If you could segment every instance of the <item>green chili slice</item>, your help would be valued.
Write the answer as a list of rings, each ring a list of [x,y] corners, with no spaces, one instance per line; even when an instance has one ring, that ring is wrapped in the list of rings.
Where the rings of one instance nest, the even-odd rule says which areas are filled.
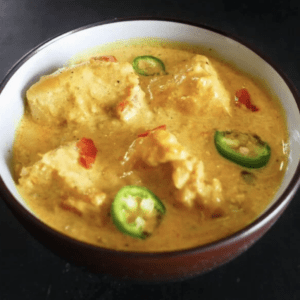
[[[165,74],[165,66],[163,62],[159,59],[157,57],[144,55],[146,56],[139,56],[134,59],[132,64],[135,71],[139,74],[145,76],[149,76]]]
[[[144,239],[152,235],[153,232],[161,222],[162,218],[166,211],[165,207],[159,198],[147,188],[138,186],[125,186],[119,190],[111,206],[111,216],[116,227],[123,233],[135,238]]]
[[[214,140],[217,151],[225,158],[231,161],[244,167],[251,168],[260,168],[266,165],[270,159],[271,153],[271,149],[269,145],[265,142],[260,139],[257,135],[252,135],[247,133],[243,133],[234,131],[216,131],[215,133]]]

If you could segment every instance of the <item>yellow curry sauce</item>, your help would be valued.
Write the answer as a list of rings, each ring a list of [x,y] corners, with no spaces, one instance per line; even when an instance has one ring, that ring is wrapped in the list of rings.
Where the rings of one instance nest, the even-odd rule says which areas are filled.
[[[109,111],[107,116],[92,124],[86,119],[78,123],[74,120],[57,124],[43,124],[32,117],[33,108],[27,109],[16,136],[14,148],[14,167],[17,184],[23,181],[19,177],[28,176],[28,168],[38,162],[45,153],[63,145],[77,141],[84,137],[92,139],[98,151],[96,160],[89,172],[90,176],[88,184],[93,184],[97,190],[105,194],[105,201],[100,205],[82,213],[79,206],[75,209],[61,205],[62,197],[67,198],[66,194],[62,195],[59,189],[65,187],[59,176],[51,180],[52,187],[44,184],[38,189],[39,183],[37,179],[29,184],[18,184],[19,191],[36,215],[47,224],[60,231],[77,239],[108,248],[132,251],[164,251],[182,249],[205,244],[227,236],[242,228],[251,222],[267,207],[278,188],[283,177],[288,154],[286,148],[288,137],[284,116],[280,105],[273,99],[252,79],[213,57],[207,57],[214,69],[219,83],[230,100],[223,108],[211,102],[210,98],[202,100],[207,102],[204,108],[198,109],[198,104],[193,102],[197,95],[189,102],[178,100],[195,93],[192,79],[183,92],[175,90],[185,79],[185,73],[179,70],[188,61],[192,61],[195,55],[195,51],[145,45],[134,45],[120,49],[111,49],[98,55],[114,55],[119,63],[127,62],[131,64],[134,58],[141,55],[152,55],[162,60],[170,74],[154,76],[138,76],[139,84],[146,103],[141,109],[145,110],[127,122]],[[176,189],[172,180],[172,174],[175,164],[161,163],[156,166],[141,162],[135,169],[127,160],[130,153],[130,148],[141,133],[165,124],[168,131],[197,162],[202,162],[205,173],[205,184],[212,186],[213,179],[217,179],[221,184],[222,202],[219,210],[215,213],[206,207],[206,202],[195,201],[188,205],[175,199]],[[136,239],[122,233],[113,224],[110,213],[110,206],[118,190],[127,185],[145,186],[158,196],[166,207],[166,213],[160,225],[150,237],[144,240]],[[217,152],[214,142],[214,134],[216,130],[232,130],[254,133],[269,144],[272,152],[270,160],[264,168],[250,170],[242,167],[224,158]],[[235,105],[235,93],[242,88],[247,89],[254,104],[260,109],[256,112]],[[241,172],[246,170],[254,174],[254,181],[250,183],[243,179]],[[173,77],[172,82],[165,89],[163,76]],[[76,192],[71,191],[71,203],[76,201]],[[51,83],[45,81],[51,91]],[[203,71],[195,71],[198,75]],[[85,205],[81,195],[80,200]],[[68,164],[68,159],[63,163]]]

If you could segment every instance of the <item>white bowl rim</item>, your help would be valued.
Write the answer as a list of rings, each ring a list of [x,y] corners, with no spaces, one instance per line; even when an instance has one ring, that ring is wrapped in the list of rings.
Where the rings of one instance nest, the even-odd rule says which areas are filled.
[[[57,231],[44,223],[20,204],[14,197],[4,183],[0,174],[0,196],[16,216],[20,214],[26,217],[27,221],[54,236],[59,238],[63,238],[71,244],[89,249],[117,256],[124,256],[124,254],[129,257],[145,257],[152,258],[175,257],[185,255],[193,255],[199,253],[203,253],[218,248],[224,248],[229,245],[247,237],[270,222],[271,226],[281,214],[292,199],[296,193],[300,185],[300,163],[299,161],[294,175],[286,188],[280,197],[262,214],[254,221],[242,229],[226,237],[204,245],[181,250],[157,252],[136,252],[108,249],[81,241]],[[90,24],[62,33],[56,35],[44,41],[36,46],[21,57],[9,70],[0,84],[0,95],[11,78],[18,69],[48,43],[86,29],[107,24],[134,21],[161,21],[177,23],[193,26],[213,32],[221,35],[237,42],[251,50],[259,56],[272,67],[280,76],[288,86],[295,100],[300,114],[300,94],[296,87],[277,64],[253,45],[236,35],[199,22],[198,23],[172,18],[146,17],[129,17],[127,18],[116,18]],[[13,211],[17,210],[17,214]]]

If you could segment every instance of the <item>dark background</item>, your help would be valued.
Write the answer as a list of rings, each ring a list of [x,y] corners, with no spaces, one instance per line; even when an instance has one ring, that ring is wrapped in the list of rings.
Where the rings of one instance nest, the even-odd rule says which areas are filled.
[[[21,226],[0,198],[0,300],[71,299],[77,300],[116,299],[194,299],[300,299],[300,192],[298,192],[284,214],[265,236],[246,252],[233,261],[207,274],[176,283],[153,284],[142,284],[113,280],[104,275],[95,275],[71,264],[56,256],[38,242]],[[270,57],[288,76],[300,90],[300,1],[271,1],[249,2],[221,1],[157,0],[105,1],[39,0],[0,0],[0,80],[2,80],[14,63],[36,45],[58,34],[89,24],[116,18],[145,16],[165,17],[207,25],[235,36],[255,45],[262,53]]]

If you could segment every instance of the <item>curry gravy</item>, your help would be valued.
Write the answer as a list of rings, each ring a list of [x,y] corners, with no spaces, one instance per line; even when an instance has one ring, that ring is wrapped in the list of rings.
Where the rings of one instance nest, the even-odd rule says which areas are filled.
[[[258,83],[224,63],[212,57],[208,59],[217,72],[220,80],[230,95],[233,103],[231,113],[218,115],[210,114],[197,115],[185,114],[166,108],[153,107],[154,116],[137,119],[135,126],[112,119],[103,120],[94,129],[84,125],[78,126],[45,126],[37,123],[33,120],[29,110],[26,111],[16,135],[14,147],[14,166],[16,182],[18,181],[22,167],[32,165],[40,159],[41,155],[64,144],[85,137],[92,138],[98,150],[97,159],[93,167],[95,184],[104,189],[108,197],[108,203],[102,207],[96,215],[80,215],[60,207],[58,200],[59,195],[53,190],[49,190],[47,195],[29,195],[25,189],[19,186],[19,191],[33,211],[43,222],[67,235],[86,242],[108,248],[132,251],[169,251],[194,247],[218,240],[235,232],[249,224],[267,207],[278,188],[283,177],[288,154],[285,146],[288,142],[285,119],[280,105],[263,90]],[[151,167],[142,175],[138,172],[128,170],[121,161],[138,134],[164,124],[167,128],[191,154],[203,161],[207,182],[217,177],[222,184],[224,197],[226,202],[226,212],[222,216],[210,217],[200,207],[190,208],[179,205],[172,199],[172,183],[165,178],[171,178],[169,166],[160,165],[158,172]],[[121,186],[130,185],[145,185],[162,200],[167,211],[160,225],[152,236],[144,240],[135,239],[120,232],[113,224],[110,214],[110,205]],[[270,145],[272,153],[269,163],[265,167],[251,171],[255,176],[255,181],[250,184],[244,181],[240,173],[246,169],[225,159],[216,151],[214,143],[214,130],[235,130],[255,133]],[[115,56],[119,62],[132,62],[135,57],[142,55],[152,55],[162,60],[167,70],[177,63],[194,57],[195,52],[172,48],[137,45],[133,45],[120,49],[111,49],[98,54]],[[243,87],[249,91],[252,101],[260,108],[257,113],[234,105],[235,92]],[[139,76],[140,85],[149,104],[152,100],[151,87],[155,78],[151,76]]]

